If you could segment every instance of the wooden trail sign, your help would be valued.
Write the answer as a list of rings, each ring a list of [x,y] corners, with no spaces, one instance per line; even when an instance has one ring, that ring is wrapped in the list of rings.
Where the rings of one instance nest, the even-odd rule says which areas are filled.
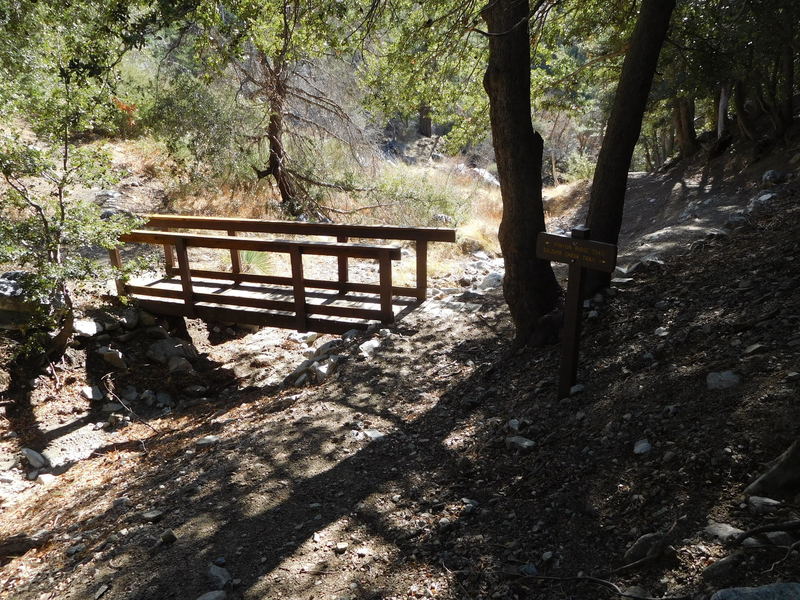
[[[575,384],[578,362],[580,329],[582,312],[582,297],[584,272],[588,269],[612,273],[616,265],[617,249],[616,245],[590,240],[590,230],[584,226],[579,226],[572,229],[570,237],[540,232],[537,238],[537,258],[569,264],[567,296],[564,307],[564,321],[561,340],[561,357],[558,398],[569,397],[571,388]]]

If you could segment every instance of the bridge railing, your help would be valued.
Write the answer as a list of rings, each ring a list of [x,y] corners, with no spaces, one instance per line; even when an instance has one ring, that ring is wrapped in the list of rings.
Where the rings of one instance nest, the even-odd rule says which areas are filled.
[[[122,236],[121,242],[161,245],[165,252],[165,269],[168,278],[178,277],[180,288],[163,281],[140,285],[117,281],[117,293],[146,299],[141,301],[157,312],[239,322],[248,322],[294,328],[299,330],[338,331],[347,325],[337,325],[330,317],[373,320],[390,323],[394,320],[392,297],[397,296],[424,300],[427,289],[427,242],[455,242],[455,231],[451,229],[297,223],[293,222],[154,215],[148,215],[147,230],[138,230]],[[376,244],[352,243],[352,239],[406,240],[415,242],[417,247],[416,283],[414,287],[392,285],[392,261],[401,260],[400,247]],[[242,272],[240,253],[244,250],[289,254],[291,267],[291,276],[264,275]],[[343,295],[350,291],[378,295],[379,309],[309,302],[307,288],[334,290]],[[189,247],[222,249],[231,252],[231,271],[191,268],[188,252]],[[333,256],[337,258],[337,280],[306,279],[302,259],[304,255]],[[349,282],[348,261],[352,259],[375,259],[378,264],[379,283]],[[256,288],[246,289],[247,284],[289,286],[292,300],[268,298],[258,294]],[[306,237],[325,236],[334,237],[337,241],[321,241],[266,239],[238,235],[263,233],[296,235]],[[239,286],[234,293],[211,293],[207,288],[206,280],[230,281]],[[169,229],[223,231],[224,235],[176,232]],[[118,248],[110,251],[112,265],[121,267],[123,262]],[[326,320],[313,318],[314,315],[326,316]]]

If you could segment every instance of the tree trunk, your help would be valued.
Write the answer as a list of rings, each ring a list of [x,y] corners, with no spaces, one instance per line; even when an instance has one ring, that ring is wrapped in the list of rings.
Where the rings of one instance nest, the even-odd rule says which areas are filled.
[[[284,208],[290,215],[297,216],[303,212],[303,207],[298,198],[297,191],[292,177],[288,170],[286,163],[286,153],[282,142],[283,130],[283,107],[285,96],[285,91],[282,85],[278,85],[273,92],[273,96],[270,103],[270,116],[267,133],[269,144],[269,151],[268,172],[275,178],[281,197],[281,201]]]
[[[729,126],[728,111],[730,95],[730,84],[722,84],[720,88],[718,104],[717,121],[717,140],[721,140],[725,138],[729,135]]]
[[[483,83],[490,101],[490,120],[503,203],[503,215],[499,231],[499,237],[505,264],[504,293],[516,330],[516,346],[531,342],[539,319],[559,306],[561,290],[548,261],[536,259],[536,235],[545,229],[542,196],[543,139],[533,129],[531,119],[530,90],[530,43],[528,25],[528,0],[493,0],[481,11],[491,36],[489,40],[489,59]]]
[[[746,89],[743,81],[737,80],[734,85],[733,102],[736,115],[736,121],[737,127],[742,138],[752,141],[755,140],[754,127],[749,113],[746,107]]]
[[[418,133],[423,136],[427,137],[431,137],[433,133],[432,128],[431,110],[429,106],[423,104],[420,107],[418,113]]]
[[[650,148],[650,144],[648,139],[645,135],[643,139],[643,144],[646,164],[649,172],[655,172],[655,167],[651,155]]]
[[[695,108],[694,99],[683,97],[676,97],[673,102],[673,123],[681,158],[685,158],[691,156],[697,152],[699,148],[696,132],[694,125]]]
[[[550,157],[553,186],[557,186],[559,183],[557,169],[556,150],[556,146],[560,141],[561,135],[556,138],[555,133],[559,122],[560,114],[556,113],[549,137],[550,141]],[[563,135],[563,128],[562,133]]]
[[[590,195],[589,211],[587,219],[592,239],[617,244],[622,221],[626,186],[633,152],[640,133],[642,120],[660,52],[675,4],[675,0],[643,0],[637,22],[625,60],[609,118],[605,137],[599,154]],[[602,287],[607,286],[610,280],[610,274],[589,270],[586,289],[590,294]]]
[[[780,133],[786,135],[793,123],[794,113],[793,94],[794,96],[794,57],[792,44],[793,30],[793,23],[789,22],[788,25],[790,34],[784,45],[782,52],[782,75],[779,112],[780,110],[780,120],[783,131]],[[789,8],[789,14],[792,14],[791,8]]]
[[[676,130],[673,123],[666,126],[666,142],[667,156],[671,156],[674,152],[676,139]],[[694,131],[694,125],[693,118],[690,122],[692,130]]]
[[[769,469],[746,488],[745,493],[749,495],[761,495],[780,496],[795,493],[800,489],[800,440],[795,440],[791,445],[775,462]]]

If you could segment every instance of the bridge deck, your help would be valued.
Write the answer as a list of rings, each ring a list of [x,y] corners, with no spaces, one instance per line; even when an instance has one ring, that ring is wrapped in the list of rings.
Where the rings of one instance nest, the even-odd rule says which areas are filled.
[[[292,286],[288,286],[235,282],[193,277],[192,284],[194,302],[188,306],[184,301],[182,283],[179,275],[154,279],[136,279],[128,282],[128,289],[142,307],[155,313],[194,317],[220,321],[293,328],[297,327],[296,305]],[[341,333],[353,329],[364,329],[372,322],[385,320],[382,315],[380,294],[352,292],[342,293],[335,290],[305,290],[306,329],[329,333]],[[391,307],[393,316],[399,316],[419,304],[414,298],[393,297]]]
[[[120,236],[120,242],[163,246],[166,276],[160,278],[135,281],[116,280],[117,293],[135,297],[142,306],[154,313],[330,333],[342,333],[354,328],[366,328],[371,322],[392,323],[399,314],[425,300],[427,289],[427,242],[455,242],[455,231],[446,229],[322,224],[243,219],[229,219],[168,215],[148,215],[147,230],[137,230]],[[353,237],[415,241],[416,249],[416,283],[414,287],[395,286],[392,280],[392,262],[401,260],[401,247],[378,244],[352,243]],[[243,272],[243,251],[288,255],[290,271],[289,276],[265,275]],[[230,256],[231,270],[193,269],[189,249],[226,249]],[[303,257],[336,257],[336,280],[308,278]],[[350,281],[349,264],[350,259],[374,260],[377,264],[378,282],[366,283]],[[286,234],[316,237],[336,237],[335,241],[294,240],[265,238],[262,234]],[[122,269],[122,256],[118,247],[110,250],[111,265]],[[177,227],[211,230],[212,234],[174,232]]]

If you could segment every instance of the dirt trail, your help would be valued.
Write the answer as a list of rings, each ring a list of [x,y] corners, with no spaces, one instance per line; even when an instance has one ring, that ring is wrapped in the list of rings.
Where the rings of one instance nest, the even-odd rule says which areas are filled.
[[[641,585],[649,595],[707,595],[724,585],[765,583],[800,576],[794,561],[780,561],[786,549],[766,541],[739,560],[733,569],[706,569],[733,549],[704,531],[710,519],[742,528],[794,517],[796,501],[779,504],[766,518],[741,503],[741,490],[795,435],[800,364],[800,278],[791,265],[800,258],[797,184],[775,187],[776,198],[730,235],[708,239],[687,258],[647,267],[594,303],[586,324],[581,375],[586,391],[563,401],[555,399],[557,347],[511,353],[511,329],[499,290],[445,290],[390,329],[338,342],[335,352],[343,358],[337,372],[320,386],[284,387],[282,383],[308,352],[336,339],[329,336],[312,339],[270,329],[255,333],[191,323],[189,333],[201,356],[191,359],[207,388],[197,401],[181,397],[172,408],[133,407],[148,419],[104,432],[104,445],[55,476],[28,483],[16,468],[1,474],[7,491],[0,506],[0,540],[21,532],[51,531],[50,541],[0,568],[0,591],[13,599],[193,599],[221,587],[229,599],[552,598],[597,598],[603,593],[586,582],[536,580],[533,575],[572,577],[578,574],[602,576],[623,588]],[[735,197],[692,178],[684,199],[664,192],[676,187],[671,175],[664,179],[635,178],[630,237],[668,224],[647,221],[652,204],[676,221],[678,203],[714,197],[697,208],[705,228],[725,201],[742,208],[752,196],[749,189]],[[62,389],[43,377],[31,415],[58,412],[67,431],[91,403],[79,397],[86,374],[78,360],[60,370]],[[670,530],[669,553],[628,572],[608,574],[628,561],[624,552],[641,534]],[[154,366],[114,375],[120,381],[179,390],[188,384]],[[728,390],[707,389],[707,374],[735,370],[740,384]],[[128,351],[133,360],[153,344],[142,332]],[[15,448],[34,439],[21,430],[19,440],[3,436],[2,449]],[[480,259],[468,264],[482,273],[497,266]],[[89,362],[88,375],[96,377],[104,365]],[[108,333],[113,340],[127,334],[123,327]]]

